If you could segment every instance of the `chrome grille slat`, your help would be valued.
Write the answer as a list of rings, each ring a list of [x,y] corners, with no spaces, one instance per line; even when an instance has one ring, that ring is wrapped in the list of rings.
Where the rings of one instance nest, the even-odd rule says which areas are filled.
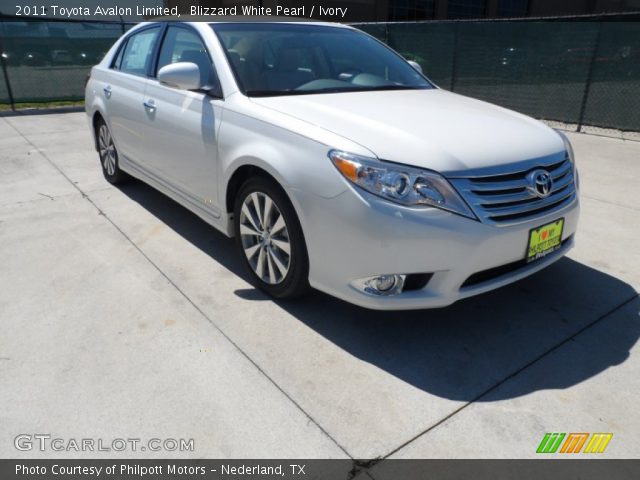
[[[551,195],[544,199],[538,199],[538,201],[533,201],[513,206],[501,207],[491,207],[490,212],[491,216],[511,215],[525,213],[533,210],[537,210],[553,204],[573,194],[573,191],[566,191],[566,188],[557,195]]]
[[[553,193],[573,183],[574,182],[574,178],[573,173],[568,173],[570,174],[566,175],[559,180],[558,181],[554,181],[554,187],[552,191],[552,195],[554,194]]]
[[[561,177],[565,174],[569,172],[571,172],[572,167],[570,163],[571,162],[565,161],[563,165],[558,168],[554,170],[549,170],[550,175],[551,175],[554,180]]]
[[[527,184],[526,180],[524,178],[520,180],[514,180],[499,182],[490,182],[476,183],[471,179],[455,179],[462,184],[463,180],[466,185],[466,190],[476,192],[487,192],[503,190],[507,190],[521,188],[526,188]]]
[[[566,158],[559,162],[538,165],[530,164],[527,169],[517,168],[513,171],[506,170],[483,176],[454,177],[450,180],[482,222],[497,225],[506,225],[526,221],[535,216],[563,208],[573,202],[576,198],[573,164]],[[529,190],[529,181],[526,176],[536,169],[545,169],[553,180],[553,186],[551,192],[547,197],[541,198]]]
[[[473,205],[482,206],[488,204],[499,204],[527,200],[532,198],[530,193],[525,189],[523,188],[521,192],[506,194],[492,195],[488,197],[483,195],[478,195],[470,191],[467,198]]]
[[[530,211],[528,216],[523,216],[518,214],[512,215],[505,214],[493,217],[492,218],[492,223],[499,225],[508,225],[525,221],[530,218],[532,214],[552,212],[563,208],[571,204],[576,200],[575,192],[563,200],[556,204],[553,204],[547,211],[541,210],[540,212],[536,211]]]

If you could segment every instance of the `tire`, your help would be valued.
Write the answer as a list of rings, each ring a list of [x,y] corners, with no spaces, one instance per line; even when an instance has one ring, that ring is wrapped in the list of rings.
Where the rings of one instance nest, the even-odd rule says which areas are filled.
[[[103,174],[106,180],[113,185],[120,184],[127,180],[129,176],[119,168],[119,159],[117,150],[114,143],[113,138],[108,127],[103,119],[99,119],[96,126],[96,137],[100,162]]]
[[[240,188],[234,204],[234,228],[237,247],[254,285],[276,299],[294,299],[308,292],[310,288],[308,283],[309,265],[305,241],[297,215],[285,192],[275,181],[261,177],[255,177],[247,180]]]

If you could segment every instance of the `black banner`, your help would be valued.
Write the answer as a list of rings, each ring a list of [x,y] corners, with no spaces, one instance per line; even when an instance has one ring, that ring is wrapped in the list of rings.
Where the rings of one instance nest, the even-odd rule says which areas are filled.
[[[543,459],[538,460],[381,460],[365,461],[343,460],[122,460],[0,460],[0,480],[20,479],[65,480],[77,479],[168,480],[195,479],[212,480],[235,479],[271,480],[275,479],[292,480],[421,480],[488,479],[547,480],[551,479],[576,480],[623,480],[640,478],[640,460],[556,459]]]

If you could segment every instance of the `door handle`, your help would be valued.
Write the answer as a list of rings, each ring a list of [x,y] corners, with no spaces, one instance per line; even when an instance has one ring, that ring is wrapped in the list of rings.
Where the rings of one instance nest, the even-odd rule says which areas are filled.
[[[105,97],[108,99],[111,97],[112,93],[112,89],[110,85],[105,87],[103,89]]]
[[[143,103],[144,107],[152,112],[156,110],[156,106],[154,101],[152,100],[148,100],[144,102]]]

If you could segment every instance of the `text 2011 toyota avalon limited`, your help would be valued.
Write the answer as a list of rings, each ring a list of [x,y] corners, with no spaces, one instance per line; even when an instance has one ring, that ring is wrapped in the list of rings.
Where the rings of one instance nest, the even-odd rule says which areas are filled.
[[[571,146],[563,135],[524,115],[439,89],[403,58],[370,36],[349,27],[327,24],[239,22],[223,23],[144,23],[129,31],[92,70],[86,89],[86,107],[106,180],[116,184],[128,174],[148,182],[236,240],[239,250],[256,285],[276,298],[292,298],[313,287],[352,303],[375,309],[402,309],[446,306],[459,299],[494,289],[540,270],[562,257],[572,245],[579,215],[578,178]]]

